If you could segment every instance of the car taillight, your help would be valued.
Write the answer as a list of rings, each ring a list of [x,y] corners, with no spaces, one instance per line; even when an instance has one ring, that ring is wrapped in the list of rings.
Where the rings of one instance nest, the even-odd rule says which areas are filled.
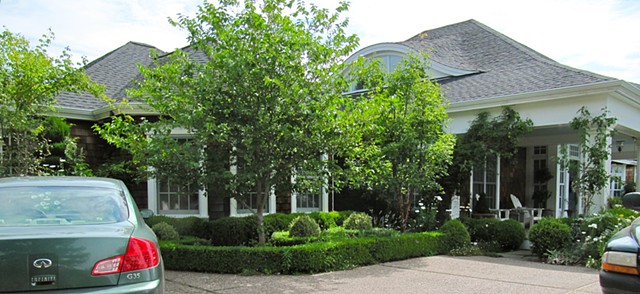
[[[608,251],[603,254],[602,260],[602,269],[606,271],[636,275],[640,274],[637,267],[637,255],[634,253],[620,252],[612,251]]]
[[[116,256],[99,261],[95,264],[91,275],[101,275],[133,271],[154,267],[159,264],[159,255],[158,250],[154,242],[148,240],[137,238],[130,238],[125,255]]]

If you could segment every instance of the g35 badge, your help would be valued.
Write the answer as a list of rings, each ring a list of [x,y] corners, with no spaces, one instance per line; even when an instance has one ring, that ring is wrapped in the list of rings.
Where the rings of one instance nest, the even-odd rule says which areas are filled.
[[[141,277],[141,273],[130,273],[126,275],[126,278],[130,280],[134,280],[142,278]]]

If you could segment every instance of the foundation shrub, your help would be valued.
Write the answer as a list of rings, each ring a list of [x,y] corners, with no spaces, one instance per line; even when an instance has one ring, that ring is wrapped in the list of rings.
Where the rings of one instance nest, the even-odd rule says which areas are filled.
[[[500,221],[494,224],[495,228],[495,234],[493,239],[498,243],[500,248],[504,252],[519,249],[525,238],[525,230],[522,224],[518,221],[509,219],[510,220]]]
[[[320,234],[320,228],[316,221],[310,217],[306,215],[302,215],[295,218],[291,223],[289,230],[289,236],[294,237],[318,237]]]
[[[544,218],[540,221],[533,225],[529,232],[529,239],[532,244],[532,252],[538,255],[539,259],[545,256],[551,251],[569,247],[573,241],[571,229],[564,221],[552,218]]]
[[[454,249],[461,248],[470,244],[470,236],[468,231],[464,224],[459,220],[456,219],[445,222],[439,231],[445,235],[441,237],[442,245],[442,253],[447,253]]]
[[[180,238],[179,234],[174,227],[169,224],[165,222],[161,222],[157,223],[151,227],[154,232],[160,241],[161,240],[176,240]]]
[[[444,235],[435,232],[403,234],[395,237],[377,237],[346,239],[327,242],[317,242],[293,246],[280,247],[268,246],[252,247],[238,246],[234,247],[224,246],[201,246],[187,245],[172,241],[162,241],[160,245],[166,269],[174,270],[223,273],[236,274],[246,272],[250,272],[272,274],[313,273],[348,269],[359,266],[414,257],[436,255],[441,249],[440,238]]]
[[[352,230],[367,230],[372,229],[373,226],[372,221],[372,217],[365,213],[359,212],[352,213],[345,221],[343,225],[345,229]]]

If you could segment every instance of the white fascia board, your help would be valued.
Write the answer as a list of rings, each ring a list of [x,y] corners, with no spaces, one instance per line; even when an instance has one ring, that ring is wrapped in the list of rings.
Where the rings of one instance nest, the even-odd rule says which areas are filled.
[[[145,103],[130,102],[120,111],[113,110],[110,106],[107,106],[93,110],[65,107],[56,107],[56,111],[51,112],[47,114],[63,117],[69,119],[92,121],[97,121],[108,118],[117,114],[124,114],[140,116],[146,115],[151,116],[159,115],[160,114]]]
[[[352,62],[356,59],[361,56],[367,56],[373,54],[394,53],[397,55],[405,55],[410,52],[417,52],[417,51],[408,46],[400,44],[394,43],[380,43],[371,45],[359,50],[346,59],[344,63],[347,64]]]
[[[625,82],[618,80],[610,81],[585,85],[576,86],[547,90],[531,92],[514,95],[501,96],[486,98],[485,99],[451,103],[448,109],[449,113],[463,112],[467,111],[480,110],[491,108],[502,107],[506,105],[515,105],[552,100],[564,99],[569,98],[615,92]]]

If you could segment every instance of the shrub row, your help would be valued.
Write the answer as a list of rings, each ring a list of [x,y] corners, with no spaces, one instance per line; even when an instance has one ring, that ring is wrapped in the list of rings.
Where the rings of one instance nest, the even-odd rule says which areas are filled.
[[[280,273],[286,274],[297,273],[313,273],[348,269],[358,266],[422,256],[430,256],[443,252],[441,238],[442,234],[434,232],[426,233],[413,233],[392,237],[367,237],[329,242],[318,242],[285,247],[220,247],[185,245],[178,242],[168,241],[161,242],[161,249],[166,268],[172,270],[224,273],[256,272],[269,274]]]
[[[146,219],[145,222],[151,227],[158,223],[164,222],[174,227],[180,236],[193,236],[209,240],[213,246],[242,246],[251,245],[258,239],[255,215],[251,215],[244,217],[226,217],[211,221],[195,217],[180,218],[176,218],[165,216],[156,216]],[[335,211],[331,212],[296,213],[292,214],[280,213],[264,215],[264,227],[267,238],[271,236],[273,232],[288,230],[292,220],[301,215],[307,215],[316,221],[322,230],[343,225],[344,221],[353,213],[350,211]]]
[[[483,243],[495,243],[495,250],[499,250],[504,252],[514,250],[519,248],[525,238],[525,230],[520,222],[511,219],[502,221],[494,218],[475,219],[471,218],[464,218],[462,220],[469,232],[470,236],[472,242]]]

